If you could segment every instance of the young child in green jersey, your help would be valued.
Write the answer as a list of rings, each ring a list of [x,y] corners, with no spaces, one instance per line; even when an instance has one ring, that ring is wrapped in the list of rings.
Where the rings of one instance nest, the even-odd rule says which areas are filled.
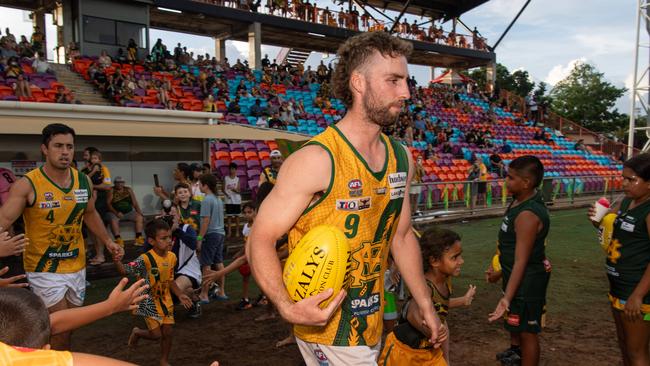
[[[549,215],[540,193],[536,188],[542,183],[544,168],[540,160],[533,156],[523,156],[513,160],[509,165],[506,177],[506,188],[513,197],[513,201],[507,209],[498,234],[499,263],[502,269],[503,287],[504,295],[499,301],[493,313],[489,315],[490,323],[505,316],[505,329],[511,333],[511,358],[520,358],[523,365],[538,365],[540,357],[540,348],[538,335],[542,328],[547,286],[549,281],[550,275],[545,266],[545,243],[550,224]],[[512,364],[508,358],[500,360],[505,364]]]

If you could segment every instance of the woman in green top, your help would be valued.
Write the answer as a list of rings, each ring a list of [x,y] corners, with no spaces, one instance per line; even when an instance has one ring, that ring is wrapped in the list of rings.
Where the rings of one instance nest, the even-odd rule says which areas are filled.
[[[622,173],[625,196],[618,205],[613,206],[609,211],[617,214],[613,227],[612,239],[607,250],[606,269],[610,285],[609,296],[612,306],[613,317],[615,321],[619,345],[623,358],[623,365],[650,365],[650,358],[648,350],[650,335],[650,216],[650,154],[644,153],[625,161]],[[594,207],[591,208],[589,218],[594,214]]]
[[[120,221],[130,221],[135,223],[135,246],[144,246],[144,239],[142,235],[144,217],[133,191],[130,187],[125,186],[125,180],[121,177],[116,177],[114,181],[114,186],[111,190],[107,191],[108,216],[113,234],[115,238],[115,242],[124,247],[124,242],[121,237],[119,225]]]
[[[546,291],[550,276],[545,265],[545,243],[550,224],[548,211],[537,188],[544,177],[544,168],[540,160],[533,156],[521,156],[510,163],[506,177],[506,186],[513,199],[505,214],[498,236],[498,247],[502,272],[504,294],[493,312],[488,316],[491,322],[500,319],[507,314],[504,326],[511,334],[511,349],[500,356],[511,358],[521,358],[521,365],[538,365],[540,356],[539,334],[543,325],[543,316],[546,297]]]

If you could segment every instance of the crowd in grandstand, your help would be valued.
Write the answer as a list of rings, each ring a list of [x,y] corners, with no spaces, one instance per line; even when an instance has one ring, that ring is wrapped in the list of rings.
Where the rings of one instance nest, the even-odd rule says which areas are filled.
[[[476,28],[468,36],[457,33],[455,27],[448,32],[443,31],[441,23],[438,27],[433,21],[420,24],[415,20],[410,25],[406,19],[393,25],[377,19],[365,10],[361,14],[355,5],[347,11],[341,6],[339,10],[331,10],[328,6],[324,8],[318,7],[316,1],[312,3],[307,0],[268,0],[264,6],[261,0],[195,0],[221,6],[226,6],[253,12],[262,12],[274,15],[315,23],[358,31],[389,31],[392,27],[394,32],[401,37],[426,42],[442,44],[454,47],[471,48],[478,50],[487,50],[487,44],[485,38],[480,35]]]
[[[11,32],[9,28],[5,28],[5,34],[0,37],[0,77],[4,85],[0,85],[0,97],[4,100],[13,100],[43,102],[50,102],[64,104],[81,104],[76,98],[74,92],[68,89],[62,84],[57,82],[55,73],[51,66],[44,57],[43,43],[44,37],[38,26],[34,26],[34,32],[29,40],[22,34],[20,42],[16,42],[16,38]]]

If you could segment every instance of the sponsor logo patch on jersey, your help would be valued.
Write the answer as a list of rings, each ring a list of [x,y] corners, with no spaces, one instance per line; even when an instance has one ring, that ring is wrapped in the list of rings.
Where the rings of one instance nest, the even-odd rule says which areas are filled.
[[[313,350],[314,354],[314,355],[319,362],[327,364],[328,359],[325,354],[322,350],[317,348]]]
[[[371,198],[369,197],[363,197],[359,198],[359,210],[363,210],[368,209],[371,207]]]
[[[367,296],[359,298],[352,299],[350,302],[351,311],[353,316],[367,316],[380,310],[380,295],[377,293],[372,293]]]
[[[396,173],[392,173],[388,175],[388,179],[389,187],[392,188],[401,187],[405,187],[407,182],[407,173],[405,172],[398,172]]]
[[[336,199],[336,209],[344,211],[358,211],[368,209],[371,207],[371,197],[360,197],[362,198],[348,199]]]
[[[88,190],[86,189],[77,189],[79,190],[74,190],[73,194],[74,192],[75,200],[79,203],[84,203],[88,202],[88,196],[89,198]]]
[[[404,197],[406,192],[406,188],[404,187],[400,187],[398,188],[394,188],[390,190],[390,200],[392,200],[402,198]]]
[[[621,229],[630,232],[634,232],[635,226],[635,225],[625,221],[621,223]]]
[[[54,198],[54,194],[51,192],[45,192],[44,195],[46,201],[52,201]]]
[[[380,187],[382,188],[377,188],[375,189],[375,193],[378,195],[383,195],[385,194],[387,189],[385,188],[387,187]]]
[[[41,202],[39,203],[39,207],[42,209],[50,209],[59,208],[61,207],[60,202],[61,201],[51,201],[47,202]]]

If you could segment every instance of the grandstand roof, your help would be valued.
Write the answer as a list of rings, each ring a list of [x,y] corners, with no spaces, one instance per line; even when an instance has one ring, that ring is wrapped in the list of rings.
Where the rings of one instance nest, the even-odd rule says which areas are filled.
[[[350,29],[337,28],[302,21],[246,11],[187,0],[153,0],[155,6],[150,7],[150,27],[174,31],[178,31],[248,42],[248,28],[251,23],[257,22],[261,24],[263,44],[292,48],[306,49],[326,53],[334,54],[344,40],[359,33]],[[440,67],[467,68],[486,65],[495,59],[495,53],[417,41],[412,41],[414,45],[414,52],[409,62],[416,64]],[[157,7],[179,10],[184,13],[178,14],[158,9]]]
[[[291,141],[307,141],[310,136],[274,129],[264,129],[242,124],[231,124],[225,123],[207,124],[207,118],[215,118],[219,115],[203,112],[176,111],[84,105],[0,101],[0,123],[3,127],[0,134],[39,135],[48,123],[64,123],[74,128],[78,135],[101,136],[149,137],[195,138],[200,139],[208,138],[266,140],[285,139]]]
[[[436,20],[441,19],[447,21],[481,5],[490,0],[410,0],[406,12],[410,14],[432,18]],[[380,10],[385,9],[400,12],[408,1],[380,0],[359,0],[358,2],[364,5],[368,4]]]

